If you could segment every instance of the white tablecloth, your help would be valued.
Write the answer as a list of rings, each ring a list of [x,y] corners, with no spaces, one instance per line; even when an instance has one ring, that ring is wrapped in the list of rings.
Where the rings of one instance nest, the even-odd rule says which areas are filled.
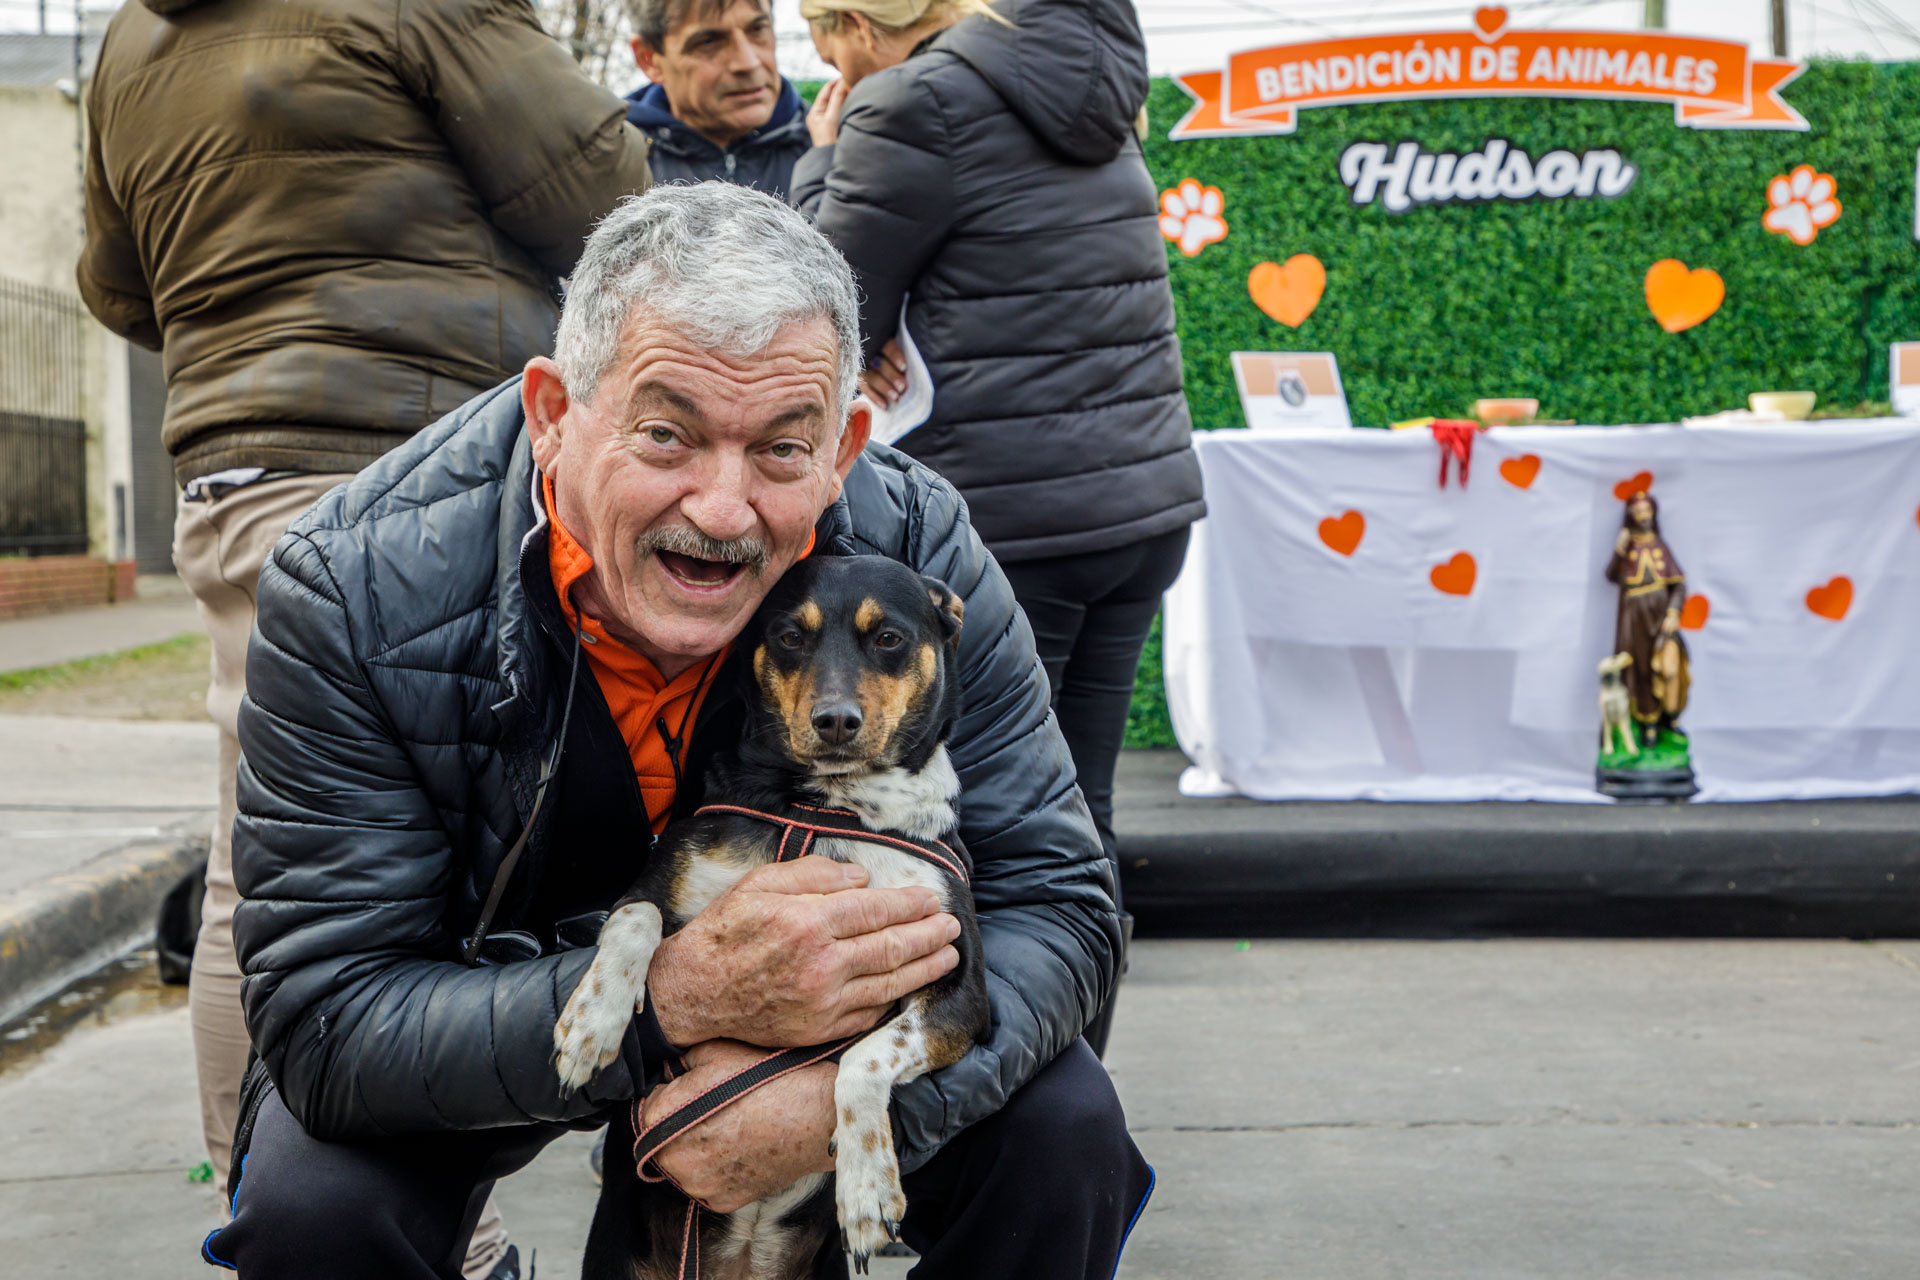
[[[1195,765],[1181,783],[1190,794],[1243,794],[1260,798],[1505,799],[1591,801],[1598,727],[1596,662],[1612,649],[1617,593],[1602,577],[1622,516],[1615,484],[1649,471],[1665,538],[1708,610],[1704,627],[1686,632],[1695,683],[1682,727],[1690,733],[1702,801],[1857,796],[1920,791],[1920,423],[1872,420],[1716,427],[1500,428],[1477,436],[1468,488],[1437,487],[1439,450],[1429,431],[1196,432],[1210,513],[1166,602],[1165,671],[1174,731]],[[1343,556],[1320,538],[1321,522],[1352,511],[1366,522],[1359,545]],[[1430,572],[1464,551],[1476,565],[1470,594],[1437,590]],[[1852,602],[1838,621],[1814,612],[1807,594],[1846,576]],[[1525,488],[1501,473],[1524,479],[1528,456],[1540,462]]]

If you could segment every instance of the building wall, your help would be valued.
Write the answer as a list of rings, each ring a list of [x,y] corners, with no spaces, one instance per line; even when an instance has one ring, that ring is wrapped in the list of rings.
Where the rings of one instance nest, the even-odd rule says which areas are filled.
[[[9,276],[38,285],[74,292],[74,269],[82,240],[80,169],[76,135],[78,106],[53,85],[28,88],[0,88],[0,154],[6,157],[6,180],[0,186],[0,270]]]
[[[55,85],[0,88],[0,156],[6,156],[6,180],[0,183],[0,274],[75,296],[74,272],[84,237],[81,179],[80,108],[75,100]],[[90,554],[121,559],[133,555],[130,521],[123,532],[116,518],[115,487],[132,490],[127,344],[88,318],[79,347],[83,378],[83,416],[87,424],[88,517]],[[33,369],[0,371],[8,379],[33,381]]]

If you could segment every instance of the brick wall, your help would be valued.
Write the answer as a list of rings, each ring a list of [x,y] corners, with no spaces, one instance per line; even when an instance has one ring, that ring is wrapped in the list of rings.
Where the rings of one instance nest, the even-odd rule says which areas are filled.
[[[116,566],[103,559],[80,556],[48,556],[0,560],[0,619],[108,603],[115,598]]]

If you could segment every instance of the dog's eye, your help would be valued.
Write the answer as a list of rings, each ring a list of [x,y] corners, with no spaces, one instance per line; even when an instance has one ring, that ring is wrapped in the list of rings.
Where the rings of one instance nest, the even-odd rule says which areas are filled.
[[[777,642],[784,648],[790,650],[797,650],[803,645],[804,637],[797,628],[789,627],[780,632],[776,637]]]
[[[899,632],[889,629],[878,632],[874,637],[873,642],[876,648],[885,651],[897,649],[904,642],[904,638]]]

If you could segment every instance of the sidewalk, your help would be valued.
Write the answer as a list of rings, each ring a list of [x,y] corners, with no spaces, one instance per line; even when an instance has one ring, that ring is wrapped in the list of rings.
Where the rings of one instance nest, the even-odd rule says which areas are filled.
[[[1221,941],[1140,943],[1121,1001],[1108,1063],[1159,1183],[1120,1269],[1121,1280],[1523,1280],[1835,1280],[1911,1280],[1920,1119],[1920,944],[1807,941],[1252,942]],[[201,1160],[186,1017],[178,996],[132,990],[114,996],[120,1008],[50,1044],[0,1046],[0,1250],[10,1274],[187,1280],[208,1275],[195,1250],[218,1213],[210,1192],[184,1175]],[[558,1144],[499,1189],[504,1215],[524,1258],[535,1249],[543,1280],[574,1276],[594,1197],[583,1136]],[[886,1261],[874,1274],[899,1280],[907,1265]]]
[[[73,715],[0,713],[0,1021],[152,932],[158,898],[203,852],[216,801],[217,734],[202,715],[192,720],[125,720]],[[191,598],[162,584],[146,598],[125,604],[0,622],[0,671],[52,665],[200,632],[200,620]]]
[[[126,650],[203,629],[196,605],[184,590],[171,588],[178,580],[141,578],[141,595],[126,603],[0,621],[0,674]]]

